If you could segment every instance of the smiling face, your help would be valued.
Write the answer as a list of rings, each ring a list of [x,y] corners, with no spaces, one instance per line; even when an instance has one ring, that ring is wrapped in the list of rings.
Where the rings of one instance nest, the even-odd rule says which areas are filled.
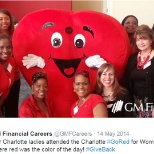
[[[136,18],[132,17],[128,17],[124,23],[124,28],[126,29],[127,33],[134,33],[138,25],[137,24]]]
[[[152,40],[146,35],[137,35],[136,38],[136,44],[139,50],[144,51],[151,51]]]
[[[34,97],[37,101],[39,101],[43,100],[46,96],[48,90],[48,86],[47,81],[46,79],[41,78],[37,80],[32,86],[32,90]]]
[[[13,36],[14,54],[15,59],[22,73],[29,84],[31,85],[31,77],[35,72],[41,69],[36,66],[28,69],[22,64],[23,57],[29,54],[33,54],[39,56],[43,58],[45,62],[45,66],[42,70],[47,73],[48,77],[49,90],[48,97],[51,101],[58,117],[70,117],[70,109],[73,103],[77,100],[77,96],[73,91],[73,87],[72,85],[75,73],[81,70],[86,70],[90,73],[91,89],[93,90],[95,83],[97,70],[90,68],[85,64],[85,60],[89,57],[95,55],[99,55],[107,61],[115,65],[118,71],[118,77],[121,78],[128,58],[129,52],[129,42],[127,34],[123,28],[118,21],[111,17],[101,13],[89,11],[85,11],[75,12],[64,10],[52,10],[48,9],[34,12],[26,16],[21,20],[16,29]]]
[[[5,14],[0,12],[0,30],[1,32],[6,31],[7,31],[10,26],[10,17],[9,16]]]
[[[139,50],[145,52],[151,52],[151,51],[154,47],[154,37],[152,29],[147,25],[141,25],[139,26],[138,26],[136,31],[134,35],[135,41],[136,39],[136,44]]]
[[[105,87],[112,87],[113,84],[115,79],[115,73],[113,69],[114,68],[106,68],[102,73],[100,77],[100,81],[103,85]]]
[[[2,39],[0,35],[0,37],[0,61],[1,63],[5,63],[10,57],[12,53],[12,46],[10,41],[8,38],[4,38],[4,36]]]
[[[90,83],[88,78],[82,75],[79,75],[75,76],[75,77],[73,85],[74,87],[74,92],[76,92],[76,93],[80,99],[85,98],[88,96],[90,89]]]

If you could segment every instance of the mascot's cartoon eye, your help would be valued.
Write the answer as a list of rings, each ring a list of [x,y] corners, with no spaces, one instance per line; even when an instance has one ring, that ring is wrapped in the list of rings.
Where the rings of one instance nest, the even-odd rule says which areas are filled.
[[[74,39],[74,43],[77,48],[82,48],[85,44],[85,37],[81,34],[77,34]]]
[[[53,33],[53,34],[51,38],[51,43],[54,48],[59,48],[61,46],[62,42],[62,37],[60,33],[57,32]]]

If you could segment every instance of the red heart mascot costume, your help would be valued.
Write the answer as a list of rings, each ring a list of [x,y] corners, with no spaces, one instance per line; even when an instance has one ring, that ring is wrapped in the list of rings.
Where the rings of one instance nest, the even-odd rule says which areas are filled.
[[[97,68],[104,62],[108,62],[113,64],[117,70],[119,79],[121,80],[129,54],[129,41],[126,32],[117,20],[105,14],[91,11],[84,11],[76,12],[65,10],[46,9],[30,13],[21,20],[16,29],[13,37],[14,57],[22,73],[29,84],[31,85],[31,78],[34,73],[38,71],[47,72],[49,87],[48,97],[51,101],[55,112],[55,117],[70,117],[71,110],[71,105],[77,100],[77,96],[73,91],[73,84],[74,74],[78,71],[82,69],[88,70],[90,73],[91,83],[93,88],[95,84]]]

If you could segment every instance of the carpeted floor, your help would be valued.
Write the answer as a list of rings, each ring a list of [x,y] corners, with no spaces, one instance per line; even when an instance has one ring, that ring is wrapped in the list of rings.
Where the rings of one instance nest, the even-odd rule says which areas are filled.
[[[28,98],[31,93],[31,88],[28,84],[24,78],[22,74],[21,75],[21,83],[20,87],[19,100],[19,106],[20,106],[23,100],[24,100],[27,96]]]

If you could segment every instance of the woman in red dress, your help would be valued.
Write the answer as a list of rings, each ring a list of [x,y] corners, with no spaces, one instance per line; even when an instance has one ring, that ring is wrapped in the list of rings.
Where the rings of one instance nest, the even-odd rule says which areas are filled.
[[[4,104],[5,99],[7,98],[11,87],[14,82],[15,66],[15,62],[11,55],[12,55],[12,45],[10,37],[7,35],[0,34],[0,75],[0,82],[1,80],[0,87],[0,117],[4,117],[4,115],[5,111],[2,108],[2,107]]]
[[[74,91],[78,96],[79,99],[72,105],[71,112],[72,117],[77,118],[95,118],[108,117],[107,110],[107,108],[106,103],[102,97],[96,94],[94,94],[90,93],[90,81],[89,74],[87,71],[83,70],[79,72],[75,75],[73,86],[74,86]]]
[[[23,101],[19,109],[19,117],[22,118],[46,118],[53,117],[52,110],[53,109],[50,109],[48,101],[46,97],[47,95],[48,87],[48,83],[46,74],[42,72],[36,72],[32,77],[32,94],[27,98]]]

